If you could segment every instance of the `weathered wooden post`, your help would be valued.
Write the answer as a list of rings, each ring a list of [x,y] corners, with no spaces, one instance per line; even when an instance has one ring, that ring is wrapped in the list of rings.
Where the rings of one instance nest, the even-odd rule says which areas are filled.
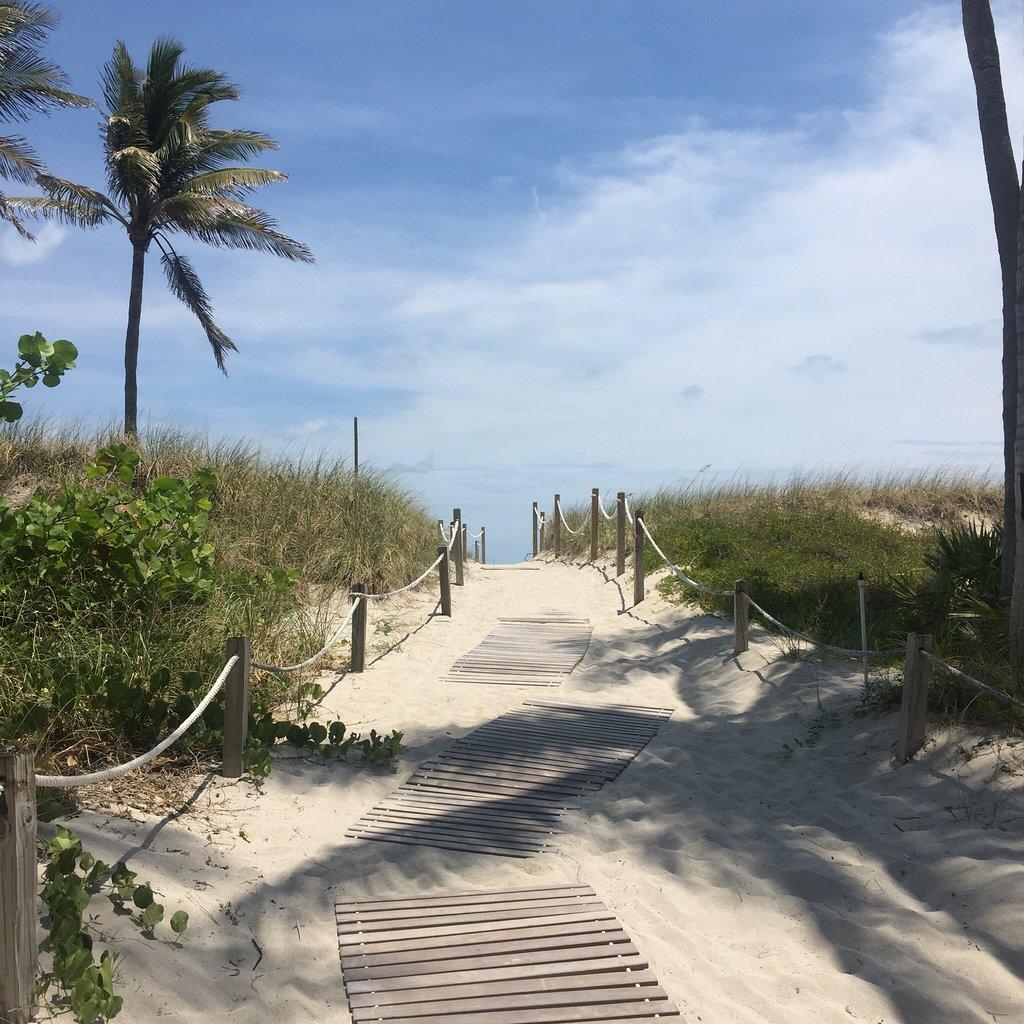
[[[634,606],[644,601],[645,594],[644,561],[644,536],[642,528],[643,510],[637,509],[634,515],[634,592],[633,596]]]
[[[462,526],[461,509],[454,507],[453,512],[454,530],[458,531],[453,547],[453,554],[455,566],[455,586],[464,586],[464,561],[465,555],[464,542],[464,534]]]
[[[451,589],[449,567],[449,553],[446,545],[442,545],[437,548],[437,553],[441,558],[439,565],[440,612],[442,616],[452,617]]]
[[[474,542],[474,559],[479,565],[480,561],[480,540],[478,537]]]
[[[486,526],[481,526],[480,549],[480,556],[481,564],[487,564],[486,549]]]
[[[923,746],[926,738],[928,692],[932,678],[932,667],[929,661],[922,655],[922,651],[931,652],[933,645],[932,635],[911,632],[908,636],[907,643],[901,709],[901,725],[897,755],[900,763],[908,762]]]
[[[556,493],[554,496],[554,513],[553,518],[554,540],[554,556],[556,559],[560,556],[561,550],[561,523],[560,494]]]
[[[544,512],[540,512],[539,539],[539,547],[542,552],[544,550],[545,542],[546,517]]]
[[[625,492],[618,491],[616,503],[617,508],[616,517],[616,575],[620,576],[625,573],[626,565],[626,525]]]
[[[248,637],[229,637],[226,642],[225,654],[228,659],[236,655],[238,659],[230,671],[225,686],[225,708],[223,730],[223,757],[222,772],[225,778],[240,778],[244,773],[244,752],[247,736],[250,700],[251,647]]]
[[[746,580],[740,579],[734,582],[734,654],[737,655],[749,650],[748,637],[749,615],[749,595],[748,584]]]
[[[538,504],[535,500],[532,504],[532,554],[535,559],[539,552],[538,542],[539,538],[539,519]]]
[[[362,673],[365,669],[366,642],[367,626],[367,600],[363,595],[367,593],[365,584],[353,584],[351,591],[352,596],[359,599],[352,616],[352,629],[350,655],[350,673]]]
[[[599,488],[592,488],[590,516],[590,561],[596,561],[598,556],[599,505]]]
[[[36,907],[37,870],[36,865],[36,839],[37,831],[34,756],[29,750],[0,749],[0,925],[0,1020],[14,1024],[25,1024],[35,1019],[34,1000],[34,984],[37,964]]]
[[[464,559],[468,559],[468,526],[463,523],[462,536],[462,551]]]

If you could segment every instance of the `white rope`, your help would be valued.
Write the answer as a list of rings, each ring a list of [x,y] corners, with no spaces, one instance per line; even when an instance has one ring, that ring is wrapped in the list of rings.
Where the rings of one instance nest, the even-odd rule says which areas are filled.
[[[628,496],[624,496],[624,509],[626,517],[629,523],[634,523],[634,518],[630,508]]]
[[[876,651],[865,651],[858,649],[850,649],[831,645],[815,639],[782,623],[748,596],[749,606],[755,609],[767,621],[785,633],[810,645],[837,656],[860,658],[864,656],[871,658],[888,658],[900,653],[901,648],[893,648]]]
[[[958,680],[983,691],[995,697],[1018,707],[1024,708],[1024,702],[1005,692],[980,681],[938,658],[924,649],[920,649],[919,654],[925,658],[931,665],[948,675]]]
[[[36,786],[50,788],[74,788],[109,781],[147,764],[178,740],[201,716],[222,687],[232,669],[238,660],[238,655],[233,655],[226,662],[219,675],[206,695],[191,714],[170,734],[149,751],[120,766],[77,776],[58,776],[36,775]]]
[[[453,523],[451,537],[446,539],[447,541],[447,549],[450,554],[455,541],[459,536],[461,529],[461,522]]]
[[[447,556],[447,553],[442,553],[418,578],[411,583],[399,589],[383,593],[373,594],[357,595],[364,597],[368,600],[379,600],[396,596],[413,589],[430,575],[433,573]],[[352,596],[357,596],[353,591]]]
[[[642,517],[639,520],[641,529],[666,566],[689,586],[701,592],[712,596],[721,597],[731,596],[733,590],[720,590],[708,587],[691,578],[669,560],[648,530],[646,523]]]
[[[599,498],[598,503],[599,510],[606,520],[611,520],[615,518],[615,513],[607,513],[603,506]]]
[[[468,534],[469,537],[474,540],[479,539],[483,536],[484,529],[485,528],[481,527],[480,531],[475,534],[471,533]]]
[[[582,525],[579,529],[575,530],[570,527],[565,518],[560,501],[557,507],[559,516],[561,520],[562,524],[569,533],[575,535],[579,535],[582,531]]]
[[[447,534],[445,532],[443,526],[442,520],[439,519],[437,522],[439,531],[443,540],[450,545],[451,541]]]
[[[326,653],[336,642],[352,617],[362,597],[356,597],[353,601],[348,612],[340,625],[324,646],[320,650],[303,661],[293,665],[281,666],[253,661],[252,665],[256,668],[269,671],[288,672],[296,671],[306,667],[316,661]]]

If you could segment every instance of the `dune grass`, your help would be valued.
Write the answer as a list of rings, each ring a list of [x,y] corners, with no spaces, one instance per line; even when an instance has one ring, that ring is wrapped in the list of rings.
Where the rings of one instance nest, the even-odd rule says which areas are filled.
[[[861,476],[853,472],[826,475],[800,474],[778,483],[736,480],[715,486],[703,482],[631,496],[631,507],[644,510],[645,522],[669,558],[699,581],[713,588],[731,588],[736,579],[747,579],[752,597],[785,624],[832,645],[860,648],[858,574],[863,572],[867,583],[869,648],[882,649],[901,646],[911,628],[934,634],[938,651],[965,671],[1020,696],[1024,687],[1011,671],[996,574],[983,572],[984,580],[949,582],[940,538],[949,534],[970,545],[963,524],[997,524],[1001,518],[1002,487],[983,475],[941,470],[925,474]],[[932,698],[936,708],[1020,724],[1022,716],[947,679],[937,679]],[[717,614],[732,615],[732,598],[715,598],[695,592],[672,575],[660,583],[664,594]],[[585,527],[580,537],[563,533],[562,544],[569,558],[587,554],[589,507],[581,504],[565,511],[572,528]],[[600,517],[600,547],[607,551],[615,546],[615,523]],[[648,544],[645,561],[648,572],[661,567],[661,561]],[[550,548],[553,538],[549,528],[545,545]]]
[[[257,659],[274,663],[296,662],[321,646],[353,583],[366,583],[371,591],[398,587],[418,575],[436,556],[436,525],[418,501],[386,475],[362,467],[357,479],[345,461],[318,455],[294,459],[264,456],[253,443],[213,441],[204,436],[165,430],[141,438],[137,485],[161,475],[183,477],[200,467],[213,467],[219,479],[205,537],[214,547],[215,587],[204,601],[164,602],[140,615],[136,609],[114,608],[84,616],[72,610],[40,617],[37,594],[6,603],[0,638],[0,743],[24,743],[36,748],[39,770],[76,771],[118,761],[149,744],[187,713],[223,664],[226,636],[249,635]],[[96,448],[112,438],[37,423],[0,432],[0,493],[16,504],[34,491],[57,492],[66,481],[80,481]],[[254,679],[254,710],[258,713],[295,701],[301,680],[257,672]],[[219,713],[214,707],[182,745],[182,751],[214,749]]]

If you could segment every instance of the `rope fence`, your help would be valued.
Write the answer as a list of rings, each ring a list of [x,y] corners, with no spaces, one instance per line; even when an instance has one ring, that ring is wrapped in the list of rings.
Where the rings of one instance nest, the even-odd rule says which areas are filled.
[[[861,660],[867,685],[869,661],[888,661],[904,654],[904,676],[897,758],[902,763],[912,758],[926,741],[927,697],[933,673],[938,672],[1024,712],[1024,700],[969,675],[933,653],[931,636],[911,632],[905,650],[901,647],[870,649],[867,644],[866,583],[861,573],[858,579],[862,647],[848,648],[826,643],[785,624],[750,596],[748,582],[738,579],[731,590],[710,587],[693,578],[669,559],[651,532],[642,509],[632,510],[627,492],[617,492],[614,514],[608,513],[601,502],[598,489],[594,488],[591,495],[590,538],[591,561],[597,559],[600,518],[616,521],[616,576],[625,574],[626,526],[633,526],[633,558],[634,606],[645,599],[644,553],[648,542],[666,568],[691,589],[714,598],[733,597],[734,655],[748,650],[749,615],[752,611],[767,624],[782,634],[832,656]],[[555,494],[555,557],[560,555],[561,526],[576,537],[583,533],[583,527],[573,530],[565,519],[560,496]],[[534,522],[538,514],[538,504],[534,502]],[[538,537],[535,531],[535,556]]]

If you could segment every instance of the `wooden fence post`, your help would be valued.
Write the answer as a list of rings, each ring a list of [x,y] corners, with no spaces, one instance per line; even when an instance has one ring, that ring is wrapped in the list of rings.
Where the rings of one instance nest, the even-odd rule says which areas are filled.
[[[480,561],[480,540],[478,537],[474,542],[474,559],[479,565]]]
[[[446,545],[440,545],[437,550],[437,554],[442,557],[439,566],[440,612],[442,616],[452,617],[451,589],[449,567],[449,553]]]
[[[634,605],[641,603],[645,596],[644,559],[644,535],[642,529],[643,509],[637,509],[634,514],[634,590],[633,599]]]
[[[0,839],[0,1019],[11,1024],[27,1024],[35,1019],[34,986],[37,963],[36,906],[37,872],[36,863],[36,792],[33,752],[0,748]]]
[[[486,526],[481,526],[480,549],[480,554],[481,564],[487,564],[486,549]]]
[[[599,488],[592,488],[590,518],[590,561],[596,561],[598,557],[599,506]]]
[[[538,504],[535,500],[532,504],[532,554],[535,559],[539,552],[538,542],[539,536],[539,519]]]
[[[546,518],[545,513],[541,512],[540,516],[539,535],[539,547],[542,552],[544,550],[545,542]]]
[[[553,519],[554,539],[554,556],[557,560],[561,553],[561,523],[560,494],[556,493],[554,496],[554,515]]]
[[[459,531],[453,547],[453,552],[455,567],[455,586],[464,586],[464,560],[465,556],[464,543],[464,535],[462,524],[461,509],[454,507],[453,512],[454,529]]]
[[[468,560],[468,527],[465,523],[463,526],[462,539],[462,548],[461,548],[464,560]]]
[[[740,579],[735,581],[734,586],[734,656],[749,650],[748,637],[749,615],[749,592],[747,580]]]
[[[353,613],[352,620],[352,630],[350,654],[350,673],[360,673],[365,670],[366,641],[367,627],[367,600],[363,596],[359,601]],[[366,594],[366,586],[362,584],[353,584],[351,591],[353,597]]]
[[[922,747],[926,738],[928,692],[932,678],[932,665],[921,655],[921,651],[932,652],[933,640],[931,635],[912,632],[908,634],[901,707],[901,725],[898,749],[898,759],[901,764],[909,761]]]
[[[222,772],[225,778],[240,778],[244,773],[244,752],[247,736],[250,700],[251,646],[248,637],[229,637],[226,642],[226,657],[238,656],[238,660],[230,671],[225,688],[225,708],[223,730],[223,757]]]
[[[616,532],[616,575],[620,576],[625,573],[626,565],[626,525],[625,502],[625,492],[619,491],[617,495]]]

